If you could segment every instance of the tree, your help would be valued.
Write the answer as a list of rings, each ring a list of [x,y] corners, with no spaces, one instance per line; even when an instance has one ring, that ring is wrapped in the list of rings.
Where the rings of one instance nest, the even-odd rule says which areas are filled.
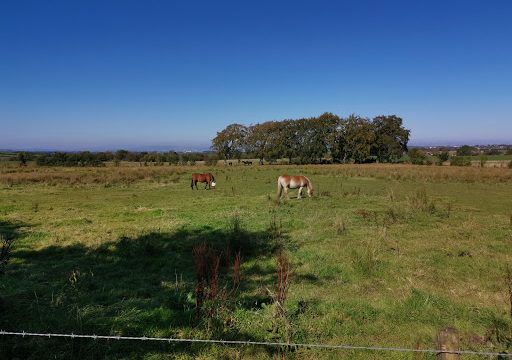
[[[279,122],[279,126],[277,126],[277,133],[275,137],[274,142],[275,147],[272,153],[274,159],[282,157],[288,158],[288,161],[291,165],[293,157],[298,156],[300,151],[301,146],[300,137],[300,125],[298,120],[293,120],[290,119]]]
[[[458,156],[471,156],[476,150],[476,148],[468,145],[464,145],[460,147],[456,150],[457,157]]]
[[[238,124],[230,124],[225,129],[220,132],[217,132],[217,136],[212,140],[212,147],[219,155],[219,156],[225,160],[235,157],[240,159],[242,153],[245,149],[245,139],[247,135],[248,130],[245,126]]]
[[[327,113],[317,118],[311,118],[298,120],[297,123],[299,126],[298,136],[300,145],[298,153],[299,153],[301,163],[312,163],[321,162],[322,157],[327,153],[328,145],[327,147],[328,135],[332,130],[330,126],[331,125],[329,120],[330,114]]]
[[[269,121],[261,124],[257,124],[249,127],[245,141],[246,151],[253,154],[253,156],[259,159],[261,164],[266,156],[267,148],[272,137],[272,133],[276,131],[275,128],[275,122]]]
[[[345,120],[336,115],[332,113],[326,112],[319,117],[320,124],[327,130],[324,134],[325,138],[325,143],[327,152],[329,153],[331,157],[333,162],[341,162],[343,155],[343,139],[345,127]]]
[[[372,146],[375,141],[374,125],[368,119],[357,116],[353,114],[349,116],[346,120],[343,135],[343,161],[352,160],[357,163],[363,163],[370,160]]]
[[[18,152],[17,154],[17,158],[20,163],[20,166],[26,166],[27,162],[27,154],[24,152]]]
[[[126,159],[128,155],[129,152],[126,150],[121,149],[116,151],[114,156],[115,158],[115,160],[121,161]]]
[[[383,162],[387,162],[399,159],[407,150],[407,144],[409,139],[410,131],[402,126],[402,119],[394,115],[385,116],[383,115],[374,118],[373,123],[375,134],[375,140],[372,151],[372,154],[376,156],[379,161]]]

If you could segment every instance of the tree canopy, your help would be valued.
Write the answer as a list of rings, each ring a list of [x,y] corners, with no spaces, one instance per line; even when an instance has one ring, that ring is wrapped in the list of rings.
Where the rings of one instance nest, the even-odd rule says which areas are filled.
[[[352,162],[359,163],[375,161],[386,162],[397,161],[407,150],[410,130],[404,128],[400,117],[393,115],[383,115],[370,119],[354,115],[344,118],[332,113],[327,112],[317,117],[269,121],[252,125],[247,127],[239,124],[231,124],[221,131],[217,135],[212,141],[212,147],[222,159],[239,158],[243,156],[253,156],[261,160],[272,162],[280,158],[287,158],[290,163],[294,161],[300,163],[320,163],[326,160],[334,162]]]

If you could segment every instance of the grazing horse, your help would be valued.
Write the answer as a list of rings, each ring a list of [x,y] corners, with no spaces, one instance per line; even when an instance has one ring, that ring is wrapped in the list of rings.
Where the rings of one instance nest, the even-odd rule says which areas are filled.
[[[205,189],[210,188],[210,189],[215,188],[216,185],[214,177],[211,173],[203,173],[205,174],[194,173],[193,175],[192,173],[191,187],[193,191],[194,186],[194,184],[197,190],[197,183],[200,182],[206,183],[205,188]]]
[[[301,198],[302,189],[307,186],[307,192],[309,197],[311,197],[313,193],[313,188],[311,182],[307,177],[301,175],[299,176],[295,176],[283,175],[278,177],[278,189],[277,196],[279,200],[282,195],[283,189],[288,199],[288,188],[292,189],[299,188],[297,199]]]

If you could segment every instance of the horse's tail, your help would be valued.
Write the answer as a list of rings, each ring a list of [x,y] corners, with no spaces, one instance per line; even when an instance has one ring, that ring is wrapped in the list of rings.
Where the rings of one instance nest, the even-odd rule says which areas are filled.
[[[191,188],[193,189],[194,184],[194,180],[192,177],[191,182]]]
[[[281,181],[281,177],[278,178],[277,187],[277,199],[279,200],[281,197],[283,189],[283,184],[282,186],[280,179]]]

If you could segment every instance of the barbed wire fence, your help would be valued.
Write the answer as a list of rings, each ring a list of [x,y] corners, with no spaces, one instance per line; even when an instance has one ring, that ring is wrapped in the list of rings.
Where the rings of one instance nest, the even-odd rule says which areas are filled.
[[[88,339],[97,340],[137,341],[179,343],[194,343],[213,344],[258,346],[288,348],[309,348],[339,350],[361,350],[381,352],[423,353],[438,354],[472,355],[481,356],[500,356],[500,358],[508,358],[512,359],[512,353],[494,352],[463,350],[422,349],[391,347],[367,346],[339,345],[308,343],[289,343],[256,341],[230,340],[201,339],[191,338],[140,337],[130,336],[93,335],[87,334],[48,333],[17,332],[0,330],[0,336],[36,337],[53,338]]]

